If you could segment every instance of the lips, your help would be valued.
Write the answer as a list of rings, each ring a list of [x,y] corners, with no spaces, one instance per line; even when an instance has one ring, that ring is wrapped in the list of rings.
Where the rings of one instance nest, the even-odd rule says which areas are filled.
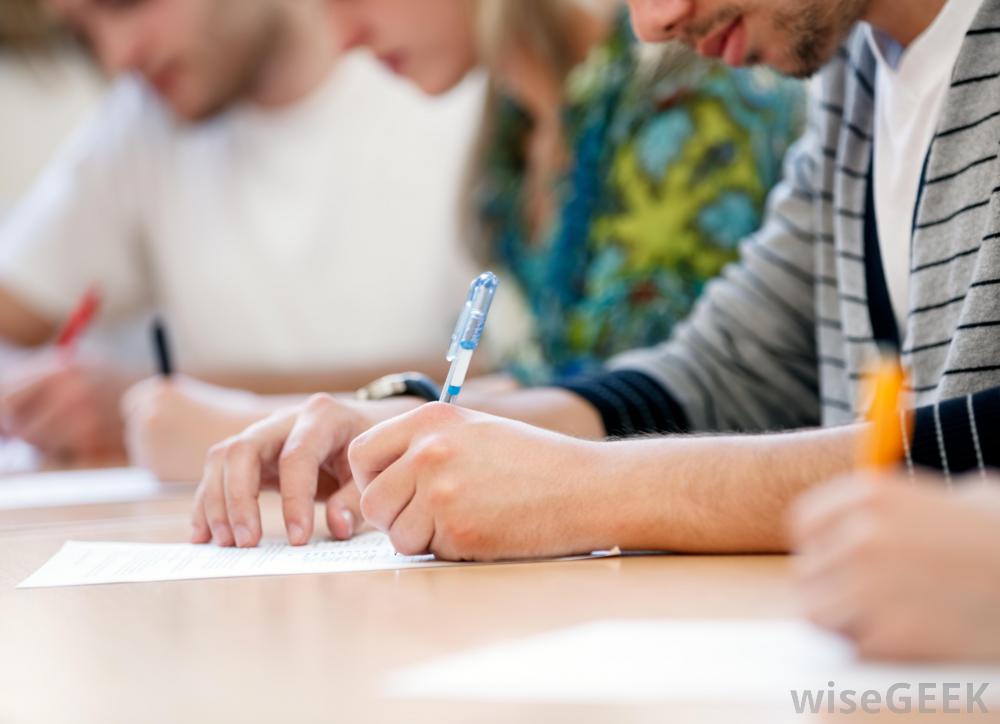
[[[742,66],[746,54],[747,40],[746,25],[742,17],[738,17],[731,23],[700,41],[697,45],[698,53],[709,58],[722,58],[729,66]]]

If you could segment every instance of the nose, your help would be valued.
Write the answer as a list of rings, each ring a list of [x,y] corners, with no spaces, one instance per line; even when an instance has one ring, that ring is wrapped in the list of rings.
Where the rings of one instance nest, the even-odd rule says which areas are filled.
[[[632,16],[632,22],[636,35],[645,42],[664,42],[678,38],[682,33],[685,23],[691,18],[694,8],[694,0],[629,0]]]

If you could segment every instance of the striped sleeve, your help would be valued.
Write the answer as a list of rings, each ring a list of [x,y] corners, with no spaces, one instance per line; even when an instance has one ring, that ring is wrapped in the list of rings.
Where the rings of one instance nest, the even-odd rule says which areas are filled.
[[[942,471],[947,476],[989,468],[1000,468],[1000,449],[994,442],[1000,429],[1000,388],[994,388],[968,396],[952,399],[917,409],[915,413],[914,435],[908,452],[913,465]]]

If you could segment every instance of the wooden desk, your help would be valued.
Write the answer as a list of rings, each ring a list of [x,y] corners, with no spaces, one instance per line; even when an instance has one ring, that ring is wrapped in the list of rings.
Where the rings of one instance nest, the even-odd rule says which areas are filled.
[[[6,532],[0,543],[0,722],[302,722],[323,721],[652,722],[693,720],[694,713],[651,706],[498,705],[392,701],[378,698],[377,687],[386,671],[475,646],[607,617],[777,617],[795,615],[784,557],[671,557],[453,569],[204,581],[16,591],[12,587],[45,561],[66,539],[183,541],[188,533],[187,515],[178,516],[171,501],[147,505],[144,514],[132,520],[75,521],[35,531]],[[697,712],[699,721],[777,722],[789,712],[735,710],[722,706]],[[275,498],[265,499],[265,525],[270,535],[280,532],[280,512]]]

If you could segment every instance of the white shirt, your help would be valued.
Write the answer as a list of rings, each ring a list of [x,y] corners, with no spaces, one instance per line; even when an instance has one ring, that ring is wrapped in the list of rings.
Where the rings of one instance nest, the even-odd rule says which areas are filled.
[[[901,335],[905,335],[908,301],[913,218],[924,162],[937,126],[964,38],[981,6],[982,0],[949,0],[931,26],[905,50],[889,36],[869,26],[869,41],[878,61],[876,83],[874,161],[874,198],[881,253],[889,292]]]
[[[167,320],[181,371],[294,372],[443,353],[473,271],[457,237],[458,190],[482,95],[475,81],[447,99],[431,102],[378,69],[370,59],[359,57],[347,60],[322,87],[296,106],[276,111],[241,105],[208,122],[194,125],[177,123],[142,83],[130,78],[116,84],[98,115],[74,139],[18,208],[0,222],[0,283],[52,319],[64,319],[86,287],[99,282],[105,299],[104,320],[114,323],[136,317],[156,306]]]

